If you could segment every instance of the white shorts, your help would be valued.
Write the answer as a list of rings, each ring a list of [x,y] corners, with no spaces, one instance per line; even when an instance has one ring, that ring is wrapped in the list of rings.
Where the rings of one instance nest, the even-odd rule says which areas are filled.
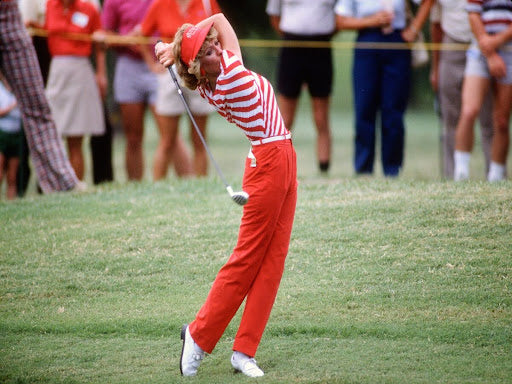
[[[476,76],[484,78],[491,78],[486,58],[484,57],[479,48],[477,43],[473,41],[466,53],[466,58],[467,58],[465,70],[465,75]],[[504,77],[496,79],[499,83],[508,85],[512,83],[512,43],[508,43],[499,50],[498,52],[505,62],[506,66],[506,74]]]
[[[166,70],[166,72],[158,75],[158,88],[156,106],[156,112],[161,115],[168,116],[178,116],[186,112],[185,108],[170,74]],[[184,86],[177,75],[184,96],[193,114],[198,116],[211,114],[215,109],[206,100],[202,98],[197,90],[192,91]]]

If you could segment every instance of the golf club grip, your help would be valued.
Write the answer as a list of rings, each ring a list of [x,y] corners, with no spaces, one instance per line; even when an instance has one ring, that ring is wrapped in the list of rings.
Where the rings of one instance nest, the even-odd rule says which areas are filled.
[[[167,67],[167,68],[174,82],[177,89],[179,95],[184,105],[188,115],[207,153],[210,158],[220,177],[225,186],[228,187],[229,185],[221,170],[213,156],[195,120],[186,100],[183,94],[181,87],[175,74],[171,66]]]

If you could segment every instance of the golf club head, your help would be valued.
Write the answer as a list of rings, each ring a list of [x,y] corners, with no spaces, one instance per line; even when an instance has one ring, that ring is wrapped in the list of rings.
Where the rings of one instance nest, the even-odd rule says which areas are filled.
[[[239,205],[243,206],[244,205],[248,202],[249,196],[245,191],[234,192],[230,185],[226,187],[226,188],[229,194],[233,201]]]

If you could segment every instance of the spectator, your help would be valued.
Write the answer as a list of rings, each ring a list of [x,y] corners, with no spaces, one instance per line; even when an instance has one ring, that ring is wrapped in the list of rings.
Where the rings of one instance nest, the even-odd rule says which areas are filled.
[[[112,148],[112,130],[106,112],[105,117],[106,129],[104,134],[91,137],[90,145],[91,149],[91,155],[93,166],[93,182],[96,184],[103,181],[109,181],[113,180],[112,160],[111,156]],[[27,28],[44,28],[44,24],[46,15],[46,6],[47,0],[19,0],[20,12]],[[32,36],[32,40],[38,59],[39,65],[45,86],[46,86],[51,58],[48,48],[47,40],[46,36],[41,36],[37,35]],[[17,184],[27,184],[30,171],[28,164],[28,151],[24,148],[24,155],[20,161],[20,168],[18,173],[22,175],[22,179]],[[98,0],[85,0],[95,5],[97,9],[101,8]],[[38,193],[40,189],[38,185]],[[26,148],[26,141],[24,145]]]
[[[16,198],[17,194],[17,177],[19,161],[23,138],[21,123],[21,113],[17,105],[16,99],[9,89],[9,87],[3,76],[0,73],[0,187],[5,173],[7,186],[6,193],[7,199],[11,200]]]
[[[508,1],[488,0],[472,0],[467,3],[466,9],[469,13],[469,20],[473,34],[473,39],[470,47],[467,52],[467,59],[462,94],[462,109],[456,130],[454,159],[455,163],[454,180],[458,181],[468,179],[470,158],[474,140],[474,123],[481,109],[485,94],[492,88],[494,92],[493,97],[493,134],[491,154],[491,161],[487,177],[488,181],[498,181],[506,178],[506,165],[509,143],[509,123],[512,95],[512,2]]]
[[[112,159],[113,141],[113,127],[110,121],[109,112],[106,105],[105,95],[103,98],[103,112],[105,124],[105,130],[103,134],[91,136],[89,145],[91,153],[92,166],[93,184],[99,184],[105,182],[109,182],[114,180],[114,175]],[[101,6],[98,0],[83,0],[93,4],[101,12]]]
[[[462,93],[462,88],[466,58],[465,50],[456,49],[452,50],[444,49],[440,51],[433,51],[430,80],[433,90],[438,94],[443,133],[442,138],[443,175],[446,179],[454,179],[454,161],[455,133],[460,114]],[[466,0],[438,0],[431,10],[431,38],[433,43],[440,43],[448,45],[469,44],[471,37],[471,31],[467,14],[465,10]],[[486,174],[489,168],[492,137],[492,98],[489,92],[481,110],[479,118],[481,131],[481,142],[486,164]]]
[[[46,4],[47,0],[19,0],[19,7],[22,18],[27,28],[44,28],[45,17],[46,13]],[[39,64],[45,85],[46,85],[49,69],[51,57],[48,50],[47,39],[45,36],[37,36],[32,36],[32,40],[38,59]]]
[[[79,179],[84,179],[84,158],[82,150],[83,139],[85,135],[102,135],[105,131],[105,126],[102,99],[106,94],[107,84],[105,62],[105,53],[99,44],[95,46],[96,62],[96,74],[94,74],[90,58],[94,44],[87,40],[74,40],[58,34],[65,32],[92,34],[101,28],[99,11],[93,4],[80,0],[48,0],[45,27],[48,31],[48,40],[49,48],[52,58],[46,92],[56,123],[58,131],[66,140],[71,163]]]
[[[321,172],[327,172],[330,166],[331,150],[331,134],[329,117],[330,101],[333,78],[333,65],[331,48],[294,47],[282,47],[280,53],[277,79],[278,101],[286,127],[292,130],[299,98],[304,83],[308,85],[314,121],[317,133],[316,148],[319,168]],[[266,10],[272,26],[282,37],[286,41],[318,41],[329,42],[336,31],[335,0],[318,1],[300,0],[294,2],[283,0],[268,0]]]
[[[221,12],[216,0],[180,0],[170,3],[165,0],[154,0],[141,25],[141,33],[145,36],[150,36],[157,32],[163,38],[172,39],[180,26],[187,22],[196,23],[214,13]],[[160,116],[162,123],[160,129],[161,136],[155,156],[154,171],[154,179],[156,180],[166,177],[169,151],[173,148],[177,137],[180,117],[185,111],[176,89],[169,78],[169,74],[159,66],[158,85],[158,93],[156,105],[156,111]],[[205,138],[208,115],[214,110],[208,103],[204,101],[196,91],[183,89],[183,93],[189,104],[194,117],[200,130]],[[199,137],[191,125],[190,130],[193,146],[193,169],[196,176],[205,176],[208,171],[208,157]]]
[[[27,28],[44,28],[44,24],[46,8],[46,0],[19,0],[19,9],[24,23]],[[44,84],[46,86],[47,79],[51,57],[48,48],[46,36],[33,35],[32,40],[36,53]],[[20,157],[20,163],[18,169],[18,196],[23,196],[28,186],[30,175],[28,143],[24,136],[22,146],[22,153]],[[37,190],[40,194],[42,191],[38,185]]]
[[[114,175],[112,155],[113,149],[113,127],[111,123],[108,109],[106,105],[106,90],[103,96],[103,116],[105,124],[105,130],[103,134],[91,136],[89,145],[91,153],[92,166],[93,184],[99,184],[105,182],[109,182],[114,180]],[[99,4],[99,0],[83,0],[93,4],[101,13],[101,5]]]
[[[372,174],[374,165],[377,115],[380,112],[381,130],[381,153],[383,172],[386,177],[398,176],[403,164],[405,131],[404,116],[409,95],[411,66],[411,52],[407,49],[382,49],[378,44],[413,42],[417,35],[418,28],[427,16],[430,3],[434,0],[424,0],[415,18],[407,25],[406,14],[407,0],[395,1],[355,0],[339,0],[336,10],[338,29],[358,31],[356,42],[375,46],[370,49],[366,47],[356,47],[354,54],[353,73],[353,81],[355,112],[355,149],[354,166],[357,174]]]
[[[22,114],[23,125],[29,146],[33,164],[41,188],[44,193],[72,190],[83,190],[86,186],[78,180],[70,164],[58,135],[44,91],[43,79],[39,70],[36,53],[23,24],[16,1],[0,1],[0,71],[4,74],[14,93]]]
[[[147,67],[137,50],[127,46],[117,46],[116,51],[116,66],[113,86],[114,98],[120,107],[122,125],[124,130],[126,140],[125,155],[125,163],[128,180],[141,180],[143,176],[144,165],[143,156],[143,125],[146,105],[153,105],[154,101],[156,85],[156,79]],[[133,28],[140,22],[151,1],[129,0],[124,1],[114,0],[105,0],[101,17],[103,29],[109,32],[124,35],[131,33]]]
[[[114,176],[112,160],[113,134],[113,129],[104,99],[103,101],[103,116],[105,124],[105,130],[103,134],[91,136],[89,145],[91,153],[92,167],[93,183],[96,185],[105,182],[109,182],[114,180]]]
[[[126,138],[125,161],[128,180],[142,180],[144,171],[143,139],[144,133],[144,120],[146,109],[149,107],[158,125],[161,121],[155,110],[155,106],[158,84],[156,75],[150,69],[142,57],[138,49],[131,46],[121,46],[116,47],[116,65],[113,88],[114,98],[120,107],[122,124]],[[133,34],[133,30],[142,20],[153,0],[105,0],[101,17],[103,28],[109,33],[123,35]],[[175,163],[176,171],[179,176],[185,176],[191,173],[191,167],[187,152],[183,142],[178,135],[175,151]]]

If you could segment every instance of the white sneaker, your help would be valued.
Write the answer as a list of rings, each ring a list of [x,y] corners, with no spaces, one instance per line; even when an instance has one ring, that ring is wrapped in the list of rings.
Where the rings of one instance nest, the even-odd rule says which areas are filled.
[[[241,372],[247,376],[253,378],[260,377],[264,376],[264,372],[259,368],[255,359],[248,356],[240,352],[234,351],[234,352],[231,358],[231,364],[235,370]]]
[[[460,181],[464,181],[469,179],[469,173],[467,170],[457,169],[454,172],[454,181],[458,182]]]
[[[506,165],[504,164],[500,164],[493,161],[490,164],[487,180],[488,179],[489,182],[495,182],[504,180],[506,177]]]
[[[180,363],[180,371],[183,376],[195,376],[198,368],[205,355],[205,353],[194,341],[189,331],[188,324],[186,324],[182,327],[181,334],[181,338],[183,342]]]

